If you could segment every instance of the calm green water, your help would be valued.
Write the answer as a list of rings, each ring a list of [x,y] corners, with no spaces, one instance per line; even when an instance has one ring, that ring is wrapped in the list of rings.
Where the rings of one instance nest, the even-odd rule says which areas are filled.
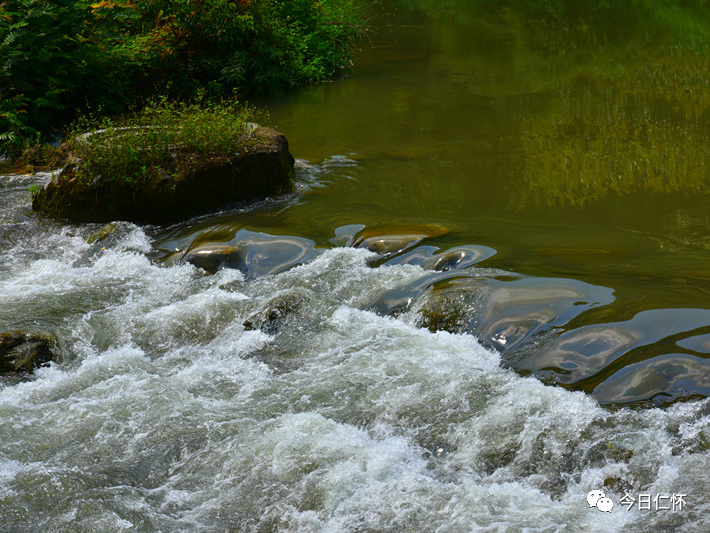
[[[705,387],[670,382],[681,374],[697,384],[707,378],[709,349],[703,341],[680,346],[675,341],[710,333],[710,247],[710,158],[710,88],[706,57],[686,45],[692,35],[678,30],[679,37],[650,38],[644,24],[663,22],[639,20],[636,28],[623,28],[630,21],[598,21],[577,41],[509,15],[493,20],[473,15],[471,9],[411,9],[387,5],[371,44],[364,42],[351,75],[343,79],[295,92],[281,99],[257,102],[268,110],[271,122],[288,136],[293,154],[311,165],[300,170],[301,194],[258,210],[204,219],[163,234],[161,243],[166,249],[183,248],[194,238],[230,241],[240,229],[304,237],[326,246],[339,227],[357,223],[373,229],[383,225],[438,224],[452,231],[428,242],[443,249],[459,245],[487,246],[497,252],[481,265],[536,277],[573,279],[613,290],[613,298],[574,317],[574,322],[554,324],[559,332],[594,325],[600,326],[567,349],[545,345],[546,357],[517,350],[505,359],[514,367],[589,393],[621,367],[676,353],[681,370],[657,369],[649,390],[663,391],[660,402],[705,393]],[[610,352],[594,371],[568,375],[570,358],[577,369],[589,367],[589,358],[600,350]],[[655,394],[603,394],[604,387],[595,393],[601,401],[648,400]],[[632,335],[630,340],[619,341],[619,331]],[[509,347],[493,342],[492,346],[507,353]]]

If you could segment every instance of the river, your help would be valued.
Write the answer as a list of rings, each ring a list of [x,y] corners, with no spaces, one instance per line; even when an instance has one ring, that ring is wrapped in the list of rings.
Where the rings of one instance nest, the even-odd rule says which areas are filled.
[[[710,446],[710,203],[708,171],[710,91],[702,54],[660,47],[639,55],[635,35],[591,28],[588,42],[560,46],[556,36],[529,31],[511,14],[499,20],[453,15],[444,8],[410,9],[388,5],[347,77],[256,103],[288,138],[297,161],[297,193],[163,227],[118,223],[104,240],[92,240],[102,225],[55,222],[31,213],[29,186],[43,183],[51,173],[0,176],[0,332],[18,329],[55,334],[62,361],[37,370],[32,378],[0,377],[0,531],[392,531],[708,531]],[[210,274],[178,259],[192,248],[227,244],[241,249],[240,264]],[[601,489],[614,505],[610,513],[588,505],[587,494]]]

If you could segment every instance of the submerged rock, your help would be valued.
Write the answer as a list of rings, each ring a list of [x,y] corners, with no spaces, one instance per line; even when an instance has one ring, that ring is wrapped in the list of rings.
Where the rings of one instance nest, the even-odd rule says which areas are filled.
[[[463,266],[472,263],[464,250],[457,250],[444,253],[433,262],[432,269],[436,271],[445,271],[463,268]]]
[[[284,294],[276,297],[272,299],[259,311],[248,318],[243,324],[244,328],[247,330],[259,329],[266,333],[271,334],[277,333],[286,318],[297,310],[303,304],[304,298],[297,294]]]
[[[130,181],[116,180],[103,180],[98,176],[87,179],[76,174],[82,162],[74,161],[46,183],[33,199],[33,209],[54,216],[82,222],[122,220],[144,223],[167,223],[234,203],[281,193],[293,189],[293,173],[294,159],[289,151],[287,139],[281,133],[268,128],[258,127],[240,152],[217,155],[193,154],[186,158],[184,153],[175,165],[179,170],[173,175],[162,169],[153,169],[146,177]]]
[[[74,267],[82,267],[90,265],[95,259],[103,254],[106,250],[113,249],[121,249],[126,250],[126,245],[130,248],[140,253],[140,249],[133,248],[128,242],[128,238],[135,228],[133,224],[126,222],[113,222],[102,227],[88,236],[86,240],[90,246],[73,264]]]
[[[360,241],[354,245],[358,248],[363,248],[380,255],[389,255],[401,252],[417,244],[426,238],[426,235],[387,235],[389,236],[367,238]]]
[[[181,261],[187,261],[203,268],[208,269],[204,264],[208,262],[214,262],[213,255],[218,262],[214,271],[224,268],[236,268],[244,274],[245,280],[250,280],[284,271],[295,266],[305,263],[320,255],[325,250],[315,247],[313,240],[297,237],[271,235],[242,229],[228,242],[202,242],[200,236],[192,242],[200,242],[188,251],[185,256],[174,254],[166,260],[166,265]]]
[[[189,263],[213,273],[225,268],[233,268],[242,272],[246,281],[281,272],[310,261],[324,252],[324,248],[316,248],[313,240],[297,237],[273,235],[241,229],[235,234],[220,235],[212,231],[201,232],[187,244],[185,237],[167,244],[165,251],[175,250],[164,256],[155,258],[165,266],[170,266]],[[209,241],[216,236],[229,241]]]
[[[710,397],[710,361],[702,357],[679,353],[670,353],[661,355],[629,365],[617,371],[592,390],[592,395],[602,404],[647,404],[665,406],[676,401]]]
[[[230,268],[243,269],[244,257],[244,252],[239,247],[224,243],[206,243],[197,246],[189,250],[182,256],[181,261],[189,263],[210,273],[214,273],[224,268]]]
[[[113,222],[103,226],[103,227],[98,230],[90,235],[87,239],[87,243],[92,244],[103,241],[116,234],[122,227],[119,223]]]
[[[710,361],[702,348],[707,339],[696,333],[710,328],[710,311],[702,309],[675,309],[643,310],[628,321],[591,324],[563,332],[520,361],[519,368],[547,378],[556,383],[585,390],[593,386],[593,394],[602,402],[622,403],[641,402],[653,399],[654,403],[666,403],[698,393],[710,396]]]
[[[613,300],[612,291],[606,288],[594,286],[574,280],[550,278],[510,278],[506,276],[496,276],[453,280],[435,288],[424,296],[424,301],[419,310],[418,324],[433,331],[444,330],[454,333],[471,333],[486,345],[504,354],[509,354],[526,346],[532,348],[531,340],[566,324],[585,311]],[[514,368],[523,368],[518,362],[508,359]]]
[[[411,248],[427,238],[444,235],[451,230],[437,225],[414,225],[389,225],[376,228],[362,230],[355,235],[352,243],[352,247],[367,249],[379,255],[386,256],[397,254]]]
[[[0,333],[0,372],[21,372],[32,373],[34,369],[49,364],[55,357],[50,347],[54,343],[52,338],[36,334],[14,331],[15,332]]]
[[[477,291],[471,284],[464,287],[452,286],[431,293],[420,310],[417,322],[418,326],[426,328],[433,332],[440,331],[446,331],[452,333],[460,333],[471,330],[475,327],[482,301],[489,291],[482,284],[478,284]]]
[[[446,272],[454,270],[463,270],[495,255],[496,251],[491,248],[483,246],[466,245],[452,248],[439,252],[438,248],[434,246],[419,246],[412,250],[404,254],[389,259],[386,264],[406,264],[417,265],[427,270],[432,270],[438,272]]]
[[[627,481],[617,476],[610,476],[604,479],[604,487],[616,492],[617,494],[621,494],[630,493],[632,490],[632,485]],[[634,453],[629,451],[628,459],[630,459],[633,454]]]

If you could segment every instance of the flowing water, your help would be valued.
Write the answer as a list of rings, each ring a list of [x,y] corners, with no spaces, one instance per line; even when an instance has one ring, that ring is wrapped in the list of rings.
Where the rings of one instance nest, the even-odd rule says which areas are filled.
[[[701,54],[660,48],[641,55],[624,31],[595,35],[595,47],[560,47],[554,36],[529,31],[513,16],[494,21],[473,16],[449,16],[445,8],[409,10],[392,5],[349,77],[262,102],[298,157],[298,193],[197,218],[169,227],[143,227],[121,222],[97,239],[98,225],[75,225],[44,219],[31,212],[29,186],[47,180],[48,173],[0,177],[0,331],[25,330],[53,334],[61,361],[37,370],[33,377],[0,376],[0,531],[444,531],[706,531],[710,529],[710,402],[710,229],[708,183],[710,96]],[[601,488],[615,505],[609,514],[588,505],[587,493]],[[197,252],[229,250],[210,266]],[[626,494],[637,501],[628,511],[622,501]],[[645,494],[650,510],[638,508]]]

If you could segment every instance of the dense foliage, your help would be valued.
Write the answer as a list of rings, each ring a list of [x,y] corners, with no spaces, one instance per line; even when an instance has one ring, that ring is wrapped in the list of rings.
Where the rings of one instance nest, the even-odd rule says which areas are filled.
[[[120,112],[152,93],[187,98],[203,87],[211,94],[231,93],[236,88],[243,95],[280,92],[291,86],[326,79],[347,66],[354,41],[361,29],[361,15],[352,0],[123,0],[111,1],[81,0],[0,0],[0,146],[7,151],[47,134],[54,128],[74,118],[78,109],[91,109],[111,114]]]

